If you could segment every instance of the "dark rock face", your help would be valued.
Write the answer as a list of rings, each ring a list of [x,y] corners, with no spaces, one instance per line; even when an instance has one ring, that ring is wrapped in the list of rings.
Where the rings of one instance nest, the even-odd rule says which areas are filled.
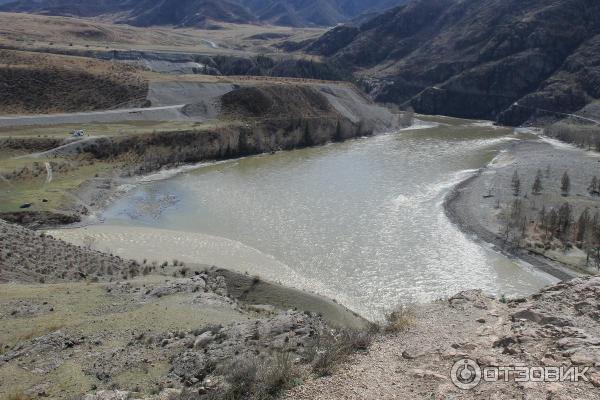
[[[307,51],[312,53],[319,54],[326,56],[330,56],[334,54],[339,50],[351,43],[354,38],[361,32],[357,27],[345,26],[342,25],[334,28],[326,33],[320,38],[308,46]]]
[[[412,105],[418,112],[462,117],[494,119],[509,125],[521,124],[541,112],[575,112],[600,96],[600,7],[600,3],[592,0],[470,0],[459,2],[452,0],[417,0],[383,14],[360,26],[358,34],[351,28],[335,28],[306,48],[328,57],[339,64],[367,68],[366,73],[374,81],[372,95],[377,100]]]

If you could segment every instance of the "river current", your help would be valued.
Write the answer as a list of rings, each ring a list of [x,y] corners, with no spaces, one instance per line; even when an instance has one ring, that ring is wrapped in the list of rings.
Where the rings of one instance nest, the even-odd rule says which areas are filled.
[[[364,315],[376,315],[393,304],[429,301],[471,288],[480,288],[492,294],[518,295],[530,293],[550,283],[552,279],[519,262],[509,259],[467,236],[449,221],[444,212],[443,201],[452,187],[491,161],[508,142],[518,139],[519,134],[484,123],[437,118],[437,126],[412,129],[320,147],[238,159],[188,169],[165,179],[158,179],[160,175],[148,177],[111,206],[103,215],[105,226],[140,228],[133,237],[120,239],[126,255],[127,242],[150,240],[142,232],[166,229],[176,236],[180,247],[164,238],[159,240],[157,255],[181,252],[180,258],[266,275],[271,279],[328,295]]]

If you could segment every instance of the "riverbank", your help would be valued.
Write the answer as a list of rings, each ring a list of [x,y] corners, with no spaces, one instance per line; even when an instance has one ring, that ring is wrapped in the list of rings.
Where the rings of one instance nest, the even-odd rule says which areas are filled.
[[[400,115],[373,103],[350,84],[275,81],[255,82],[231,79],[231,83],[198,82],[182,77],[180,81],[152,83],[149,95],[154,103],[167,106],[179,104],[184,121],[113,121],[108,124],[92,123],[72,113],[73,122],[79,121],[82,125],[67,124],[51,127],[46,131],[37,127],[2,128],[0,135],[0,217],[5,216],[15,222],[27,220],[27,226],[37,228],[52,225],[58,214],[75,214],[85,216],[104,207],[111,194],[129,178],[202,162],[208,162],[320,145],[383,132],[407,126]],[[87,137],[80,140],[69,138],[65,133],[72,129],[84,129]],[[34,218],[19,218],[16,213],[31,214]],[[158,118],[150,111],[148,118]],[[48,131],[54,140],[49,142]]]
[[[226,161],[163,171],[147,176],[132,187],[100,214],[96,223],[81,228],[52,230],[51,234],[75,244],[94,238],[96,247],[128,258],[156,260],[177,258],[186,262],[199,262],[248,273],[332,298],[371,320],[379,319],[389,306],[400,303],[426,303],[442,296],[450,296],[461,290],[479,288],[492,295],[512,297],[526,295],[555,282],[554,278],[518,263],[469,239],[444,215],[443,198],[450,189],[472,171],[487,164],[507,142],[515,140],[510,129],[494,127],[478,122],[428,117],[430,129],[413,129],[326,145]],[[155,248],[148,248],[147,243],[156,243]]]
[[[368,331],[371,324],[341,305],[321,296],[282,286],[252,275],[236,273],[225,269],[182,262],[178,260],[156,262],[129,260],[85,247],[71,245],[50,236],[0,221],[0,382],[0,398],[76,398],[91,392],[113,389],[150,397],[161,392],[161,400],[184,389],[193,390],[198,394],[219,391],[223,386],[223,377],[230,362],[253,359],[271,363],[283,354],[293,358],[295,367],[309,369],[316,359],[309,355],[319,340]],[[271,388],[278,391],[287,385],[286,381]]]
[[[507,242],[500,234],[501,230],[500,214],[514,199],[510,185],[514,171],[518,171],[523,183],[526,206],[536,213],[543,205],[556,207],[568,200],[577,212],[587,207],[598,209],[597,201],[587,194],[587,185],[594,174],[593,170],[597,165],[597,155],[557,142],[542,138],[542,140],[528,140],[511,143],[490,164],[459,184],[449,193],[444,202],[447,217],[466,233],[493,246],[494,249],[512,258],[518,258],[544,272],[563,281],[591,273],[581,263],[582,256],[573,249],[571,256],[519,247]],[[572,194],[568,199],[560,195],[560,179],[564,171],[570,171],[573,184]],[[533,180],[538,170],[546,171],[544,190],[541,196],[535,196],[530,193]]]
[[[349,362],[344,364],[331,376],[310,379],[283,395],[284,400],[361,400],[365,399],[396,400],[429,399],[451,400],[512,399],[600,399],[600,352],[597,345],[599,333],[597,292],[600,287],[600,279],[596,277],[585,277],[551,286],[531,296],[512,300],[493,299],[479,291],[462,292],[446,299],[417,307],[410,325],[403,332],[377,337],[368,352],[357,353]],[[590,368],[579,381],[534,380],[519,381],[519,372],[513,369],[524,366],[534,368],[537,375],[543,367],[561,367]],[[463,389],[457,386],[460,371],[466,360],[474,367],[472,376],[486,368],[488,379],[461,381],[472,384]]]

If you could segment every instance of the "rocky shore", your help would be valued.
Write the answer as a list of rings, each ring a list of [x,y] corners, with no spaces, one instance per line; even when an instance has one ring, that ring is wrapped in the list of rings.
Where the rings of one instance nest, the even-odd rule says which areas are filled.
[[[409,400],[417,398],[442,399],[600,399],[600,349],[599,345],[600,326],[598,317],[600,277],[576,279],[549,287],[530,297],[512,300],[494,299],[478,291],[462,292],[448,299],[417,307],[413,324],[404,332],[389,336],[381,336],[373,344],[368,353],[359,353],[333,376],[311,380],[287,393],[284,399],[305,400],[363,399],[368,398]],[[515,381],[515,371],[508,371],[516,366],[539,367],[590,367],[579,382],[551,382]],[[465,390],[453,385],[451,371],[454,364],[466,359],[473,360],[480,368],[505,367],[493,380],[483,380],[472,389]]]
[[[523,181],[524,201],[533,212],[537,212],[545,203],[546,207],[559,205],[566,201],[570,202],[576,211],[588,207],[593,209],[598,207],[587,193],[587,185],[591,179],[597,166],[597,158],[594,154],[565,145],[556,145],[536,140],[515,141],[490,164],[456,186],[446,198],[444,204],[447,216],[465,232],[477,239],[490,244],[498,251],[510,257],[515,257],[560,280],[566,280],[593,272],[583,267],[578,261],[576,252],[572,250],[573,255],[539,251],[535,249],[519,247],[507,242],[501,234],[502,228],[499,215],[514,199],[510,185],[513,172],[517,170]],[[533,196],[530,192],[533,180],[538,170],[546,171],[544,191],[541,196]],[[560,195],[560,178],[565,171],[569,171],[573,177],[573,187],[571,196],[567,198]]]
[[[494,249],[512,258],[518,258],[555,277],[560,280],[566,280],[581,276],[581,273],[574,271],[563,265],[550,259],[517,247],[511,245],[502,238],[499,233],[495,232],[483,224],[473,212],[472,204],[468,199],[475,189],[476,181],[482,179],[482,174],[485,170],[480,170],[476,174],[457,185],[446,198],[444,203],[446,214],[450,220],[458,226],[461,230],[477,239],[492,245]]]
[[[207,162],[320,145],[380,133],[410,125],[412,117],[404,121],[402,116],[372,102],[350,84],[315,82],[278,83],[268,82],[242,82],[238,85],[209,82],[178,81],[153,83],[148,97],[152,103],[164,107],[180,107],[187,125],[159,131],[148,130],[124,134],[116,132],[106,135],[91,135],[81,140],[65,142],[47,150],[47,138],[32,137],[20,142],[18,163],[5,159],[8,166],[3,174],[9,177],[0,184],[7,187],[7,204],[0,212],[0,217],[33,228],[45,227],[59,224],[63,220],[75,221],[79,218],[102,208],[112,199],[120,186],[137,177],[163,170]],[[43,158],[58,161],[63,169],[77,179],[60,188],[66,195],[44,200],[30,194],[32,183],[43,182],[46,172],[39,160]],[[72,179],[55,169],[53,180]],[[134,116],[146,111],[141,109],[127,113]],[[45,150],[41,153],[32,151],[43,145]],[[11,141],[4,141],[5,146],[16,147]],[[120,119],[110,111],[107,115]],[[80,118],[80,114],[73,114],[74,118]]]
[[[228,367],[253,359],[257,366],[283,358],[288,371],[310,370],[318,362],[324,341],[348,343],[344,351],[351,352],[370,325],[367,321],[338,304],[320,296],[266,282],[257,277],[208,266],[188,265],[176,260],[162,263],[127,260],[90,249],[67,244],[50,236],[0,221],[0,382],[0,398],[78,398],[90,392],[89,399],[154,398],[181,398],[182,393],[225,397],[229,386]],[[256,377],[257,382],[275,392],[287,387],[288,381],[265,383]]]

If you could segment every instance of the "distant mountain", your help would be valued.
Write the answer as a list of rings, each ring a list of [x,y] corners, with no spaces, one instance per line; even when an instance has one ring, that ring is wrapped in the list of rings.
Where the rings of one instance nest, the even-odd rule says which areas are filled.
[[[247,9],[234,1],[220,0],[137,0],[137,4],[129,11],[129,16],[121,21],[138,26],[166,25],[187,26],[203,26],[207,19],[224,22],[237,23],[252,23],[257,21],[255,16]]]
[[[321,26],[332,26],[338,23],[348,21],[366,12],[373,12],[386,10],[403,3],[408,0],[373,0],[369,1],[359,0],[239,0],[256,14],[259,20],[279,25],[296,26],[314,25]]]
[[[368,2],[360,0],[97,0],[8,0],[0,0],[0,11],[25,12],[53,15],[62,15],[90,17],[104,15],[115,15],[118,21],[140,26],[161,25],[190,26],[205,26],[207,19],[221,22],[252,23],[260,22],[288,26],[332,26],[338,23],[348,21],[364,13],[379,12],[406,2],[408,0],[372,0]]]
[[[304,48],[310,52],[326,56],[340,65],[352,66],[369,82],[372,94],[377,100],[411,105],[419,112],[463,117],[495,119],[508,124],[521,124],[536,114],[543,114],[546,110],[554,112],[573,112],[600,98],[600,0],[416,0],[377,16],[359,27],[338,26]]]

